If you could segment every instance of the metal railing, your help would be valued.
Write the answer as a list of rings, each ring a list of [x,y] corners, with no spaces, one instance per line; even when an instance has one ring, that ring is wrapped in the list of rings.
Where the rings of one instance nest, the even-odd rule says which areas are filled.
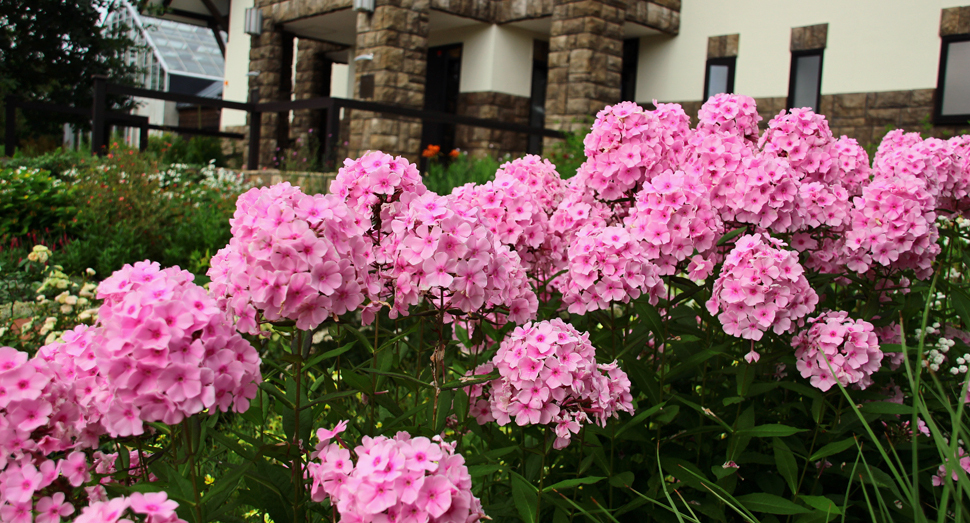
[[[253,102],[259,99],[259,91],[255,88],[250,90],[250,102],[237,102],[147,89],[108,82],[105,76],[93,76],[93,103],[90,109],[59,105],[24,101],[9,95],[5,101],[6,111],[5,154],[12,157],[17,144],[15,110],[23,109],[89,116],[92,127],[91,151],[95,154],[105,154],[110,126],[136,127],[140,129],[140,149],[147,147],[149,130],[161,130],[181,134],[211,136],[243,140],[246,136],[242,134],[179,126],[174,127],[149,124],[148,117],[127,114],[108,110],[107,95],[116,95],[155,99],[222,109],[235,109],[249,113],[248,169],[255,170],[259,168],[259,153],[262,113],[285,113],[296,110],[326,110],[323,146],[324,159],[333,161],[339,143],[340,109],[357,110],[418,119],[423,122],[462,125],[544,137],[563,138],[565,134],[557,130],[489,119],[479,118],[358,100],[330,97],[321,97],[301,100],[270,102]]]

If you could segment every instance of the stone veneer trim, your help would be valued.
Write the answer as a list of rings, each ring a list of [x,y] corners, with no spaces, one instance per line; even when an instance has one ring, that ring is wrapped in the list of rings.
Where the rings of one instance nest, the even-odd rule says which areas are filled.
[[[799,27],[793,27],[791,30],[791,38],[790,51],[803,51],[823,49],[827,46],[827,33],[828,23],[814,25]]]
[[[739,34],[731,34],[729,35],[713,36],[708,38],[707,55],[708,59],[718,58],[737,57],[739,50]]]

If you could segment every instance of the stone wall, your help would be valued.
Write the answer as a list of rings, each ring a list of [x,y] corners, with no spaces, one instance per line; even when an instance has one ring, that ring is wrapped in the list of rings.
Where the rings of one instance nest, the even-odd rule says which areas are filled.
[[[360,88],[365,76],[373,86],[371,101],[422,109],[424,100],[429,22],[428,16],[429,0],[388,0],[379,4],[373,13],[358,13],[357,26],[357,56],[372,54],[374,59],[356,62],[354,99],[362,99]],[[414,119],[384,116],[364,111],[350,111],[349,154],[356,156],[368,150],[381,150],[389,154],[403,155],[416,162],[420,153],[421,122]]]
[[[625,2],[618,0],[596,2],[585,0],[556,0],[553,11],[550,44],[548,82],[546,102],[546,127],[574,131],[586,128],[585,119],[600,110],[605,105],[619,102],[622,56],[623,24],[625,20]]]
[[[530,113],[530,98],[495,92],[474,92],[459,94],[459,115],[498,120],[505,122],[528,125]],[[526,152],[528,145],[528,135],[484,128],[458,125],[456,129],[455,146],[475,157],[489,156],[502,156],[507,153],[513,156],[520,156]]]
[[[293,96],[295,100],[300,100],[330,96],[331,68],[331,61],[326,58],[325,53],[332,51],[340,50],[342,46],[335,44],[304,39],[298,39],[297,47],[296,72],[296,79]],[[290,138],[303,144],[307,143],[310,128],[316,131],[323,125],[323,110],[294,110],[290,131]]]

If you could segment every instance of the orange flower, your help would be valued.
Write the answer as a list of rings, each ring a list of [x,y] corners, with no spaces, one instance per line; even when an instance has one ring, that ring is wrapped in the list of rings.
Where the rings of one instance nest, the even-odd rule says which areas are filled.
[[[440,146],[431,144],[422,152],[422,156],[426,158],[432,158],[438,155],[440,151]]]
[[[453,149],[449,154],[450,157],[453,158],[457,158],[460,154],[460,150],[456,148],[457,149]]]

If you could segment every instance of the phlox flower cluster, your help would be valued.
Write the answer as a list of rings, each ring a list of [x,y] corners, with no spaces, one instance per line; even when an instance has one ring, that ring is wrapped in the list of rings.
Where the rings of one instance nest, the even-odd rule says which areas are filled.
[[[456,309],[466,313],[493,311],[499,307],[507,309],[508,321],[521,322],[534,317],[538,306],[537,298],[529,284],[518,254],[499,242],[485,224],[475,213],[477,209],[454,209],[449,198],[428,192],[420,196],[409,194],[383,210],[382,221],[386,233],[377,251],[377,262],[387,267],[381,274],[381,279],[393,283],[394,301],[391,311],[392,317],[408,314],[409,307],[427,299],[430,305],[441,310]]]
[[[71,352],[83,354],[90,344],[89,326],[81,326],[64,334],[66,342],[45,346],[33,357],[9,347],[0,347],[0,522],[31,522],[35,511],[38,522],[58,523],[61,517],[74,513],[74,505],[65,501],[64,492],[51,492],[49,487],[61,479],[75,488],[90,479],[88,460],[81,449],[96,447],[102,430],[99,406],[105,399],[103,383],[94,367],[84,369],[74,366],[75,359],[80,366],[87,366],[86,361],[63,350],[64,345],[71,345]]]
[[[830,147],[835,140],[825,118],[808,108],[794,108],[787,111],[783,111],[770,121],[766,130],[759,140],[759,149],[768,154],[786,158],[796,174],[797,179],[807,179],[811,181],[822,181],[827,177],[832,169],[839,167]]]
[[[557,437],[553,447],[560,449],[568,445],[572,435],[579,432],[583,424],[596,421],[602,427],[610,417],[619,417],[619,411],[634,412],[628,376],[615,362],[608,364],[596,364],[595,349],[589,341],[589,333],[581,333],[572,326],[557,318],[552,320],[519,326],[508,335],[491,361],[475,370],[476,375],[487,374],[497,368],[500,378],[482,385],[474,385],[468,389],[473,413],[480,425],[494,420],[503,427],[514,420],[517,425],[553,425]]]
[[[393,438],[364,436],[351,455],[349,448],[329,441],[345,429],[347,422],[343,421],[333,430],[319,429],[317,435],[320,441],[307,468],[311,481],[311,500],[319,502],[329,499],[340,515],[341,521],[416,523],[472,523],[484,517],[480,501],[471,492],[472,482],[463,457],[455,452],[456,444],[443,442],[437,435],[433,440],[423,437],[412,438],[407,432],[400,432]]]
[[[690,277],[699,281],[709,276],[714,267],[713,252],[717,239],[724,233],[724,226],[710,203],[708,190],[695,173],[675,172],[666,171],[649,182],[645,182],[643,188],[636,196],[635,204],[624,222],[631,235],[645,247],[647,256],[658,266],[661,275],[672,275],[682,268],[678,266],[697,250],[698,254],[691,260]]]
[[[625,195],[632,196],[643,182],[664,171],[677,169],[677,150],[670,145],[677,142],[676,133],[668,132],[665,123],[673,123],[673,128],[677,130],[677,122],[683,122],[678,118],[668,118],[666,122],[662,121],[655,112],[647,111],[632,102],[622,102],[613,106],[607,106],[599,112],[590,132],[584,140],[585,152],[587,160],[576,173],[577,181],[593,190],[598,198],[608,201],[620,199]]]
[[[628,302],[644,293],[649,294],[651,303],[656,303],[664,291],[660,270],[652,261],[651,252],[657,251],[651,243],[638,241],[627,228],[616,226],[600,228],[586,226],[578,232],[569,245],[567,257],[567,272],[556,281],[563,296],[563,304],[569,312],[579,314],[608,308],[612,302]],[[677,252],[682,253],[686,248]]]
[[[160,421],[171,425],[206,409],[241,412],[247,410],[261,380],[259,355],[256,350],[237,333],[213,299],[202,287],[192,283],[193,275],[176,267],[161,269],[158,263],[145,261],[123,267],[99,285],[98,298],[103,300],[93,342],[97,365],[105,375],[112,398],[104,414],[103,425],[112,436],[140,435],[144,432],[143,422]]]
[[[136,492],[130,495],[92,503],[85,507],[73,521],[77,523],[129,523],[134,520],[149,523],[187,523],[178,517],[175,511],[179,505],[176,501],[169,499],[165,492],[142,493]]]
[[[736,222],[753,224],[761,229],[783,232],[797,227],[801,218],[798,207],[799,185],[794,173],[786,159],[762,153],[744,158],[742,170],[735,176],[732,196],[727,198],[722,209],[722,218],[728,222]]]
[[[693,132],[690,126],[690,118],[684,111],[682,105],[675,103],[660,103],[656,100],[652,100],[656,110],[651,112],[658,118],[661,125],[661,140],[665,148],[664,153],[665,161],[670,169],[683,164],[689,151],[687,145]]]
[[[863,274],[875,265],[914,270],[918,278],[924,279],[932,273],[931,264],[941,249],[937,242],[939,235],[935,222],[935,199],[928,191],[924,180],[912,174],[901,173],[893,174],[879,173],[863,191],[862,195],[853,199],[850,229],[846,232],[844,252],[847,268]]]
[[[361,221],[364,228],[369,230],[373,227],[370,222],[373,218],[379,217],[382,203],[397,201],[403,193],[415,193],[419,195],[427,192],[416,166],[403,157],[394,157],[379,151],[368,153],[356,160],[346,158],[330,188],[330,192],[336,195],[343,201],[347,203]]]
[[[544,206],[536,199],[537,193],[523,183],[510,176],[480,184],[470,183],[456,188],[448,198],[450,207],[456,212],[468,216],[476,216],[491,233],[496,240],[518,253],[526,270],[534,271],[544,264],[547,252],[559,253],[558,236],[547,234],[550,209]],[[547,271],[550,267],[541,267]]]
[[[736,135],[748,141],[752,147],[758,142],[759,136],[758,124],[762,119],[758,112],[754,99],[743,95],[721,93],[713,96],[704,103],[698,113],[698,123],[694,133],[708,134],[719,132]]]
[[[940,208],[970,216],[970,135],[961,135],[948,139],[948,146],[952,156],[951,169],[946,178],[942,183],[941,192],[938,204]]]
[[[527,155],[521,158],[515,159],[500,166],[495,175],[495,181],[499,182],[508,178],[516,180],[524,184],[532,194],[531,199],[537,202],[545,212],[550,213],[555,209],[563,197],[565,189],[565,182],[560,176],[555,167],[548,159],[544,159],[537,155]]]
[[[803,378],[808,378],[813,386],[823,391],[827,391],[837,383],[847,386],[855,383],[860,389],[864,389],[873,383],[871,375],[880,369],[883,357],[873,325],[867,321],[850,319],[846,311],[828,311],[806,321],[808,328],[797,333],[792,340],[797,361],[796,366]]]
[[[771,327],[777,335],[791,331],[795,324],[801,324],[803,318],[813,311],[818,301],[818,296],[809,284],[795,252],[785,249],[786,243],[759,232],[759,234],[741,236],[725,259],[720,275],[714,284],[712,296],[706,306],[711,315],[717,314],[725,332],[730,335],[753,340],[760,340],[764,332]]]
[[[244,333],[258,334],[260,321],[294,320],[300,329],[313,329],[329,317],[356,310],[377,287],[368,270],[373,247],[363,236],[364,229],[353,211],[335,195],[307,195],[284,181],[271,187],[254,188],[239,197],[234,217],[230,222],[233,235],[228,245],[213,256],[208,274],[211,278],[210,293],[217,298],[220,308],[238,317],[237,328]],[[364,202],[370,201],[368,197],[361,196]]]
[[[744,173],[748,161],[754,153],[750,145],[737,135],[717,132],[718,133],[696,133],[690,138],[689,151],[683,170],[697,175],[710,190],[712,206],[720,212],[742,199],[744,194],[738,186],[737,177]]]
[[[868,154],[864,148],[854,139],[842,136],[830,145],[830,153],[835,159],[837,168],[830,170],[824,176],[808,178],[808,181],[818,181],[829,185],[840,184],[852,196],[860,195],[863,187],[869,183],[871,174]]]

